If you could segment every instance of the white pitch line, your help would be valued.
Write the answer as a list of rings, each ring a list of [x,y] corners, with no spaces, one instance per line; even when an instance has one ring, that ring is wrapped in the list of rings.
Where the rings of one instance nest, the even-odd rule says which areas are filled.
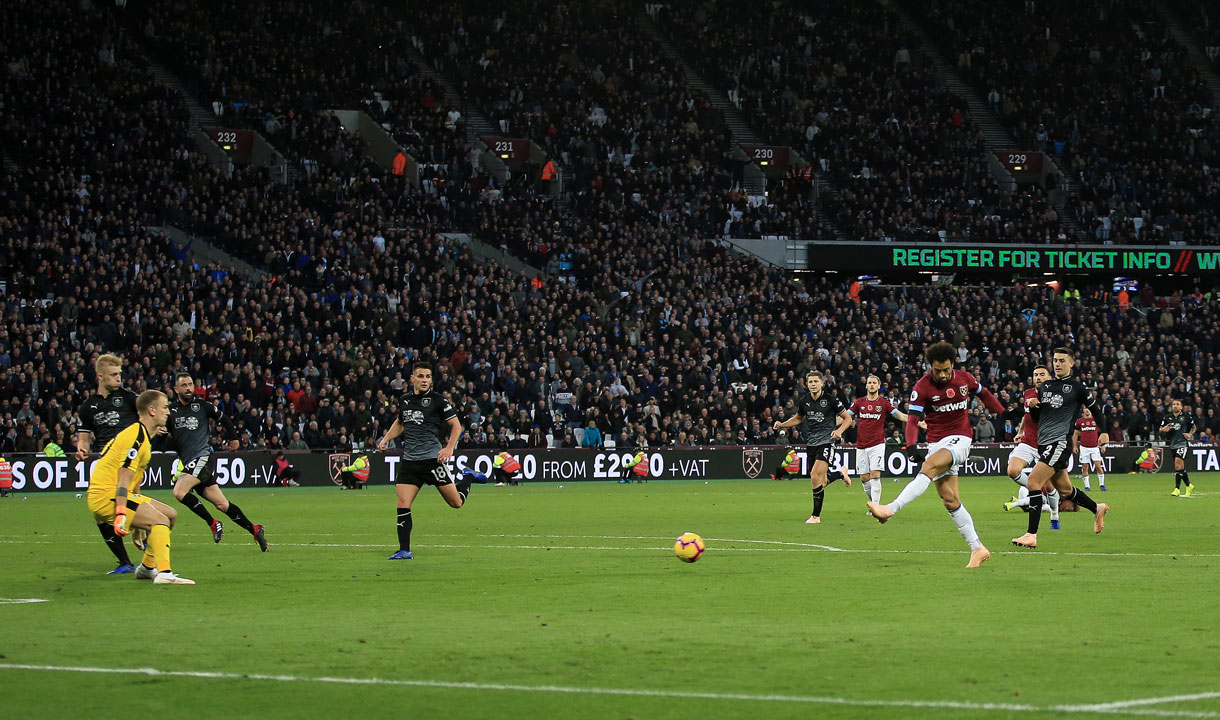
[[[631,688],[582,687],[553,685],[536,685],[371,678],[317,677],[288,675],[248,674],[226,672],[161,670],[153,668],[123,668],[0,663],[0,670],[12,670],[176,677],[199,679],[244,680],[279,682],[453,689],[483,691],[496,691],[664,698],[695,700],[796,703],[864,707],[903,708],[1035,713],[1059,712],[1081,714],[1128,715],[1174,718],[1220,718],[1220,713],[1210,712],[1142,710],[1120,707],[1069,705],[1047,706],[1005,703],[976,703],[960,701],[881,700],[777,694],[729,693]]]
[[[1200,693],[1181,695],[1148,698],[1078,706],[1084,708],[1102,710],[1123,709],[1142,706],[1180,702],[1187,702],[1220,698],[1220,692],[1213,691]]]
[[[774,541],[709,538],[711,542],[773,544],[787,547],[761,548],[748,548],[713,546],[715,552],[829,552],[849,554],[939,555],[960,555],[966,550],[902,549],[853,549],[807,543],[790,543]],[[652,547],[598,546],[590,545],[458,544],[420,543],[422,548],[474,549],[547,550],[646,552],[661,552],[669,549],[669,545]],[[1044,556],[1118,558],[1219,558],[1220,553],[1137,553],[1069,552],[1038,550],[1005,550],[992,553],[999,556]],[[328,548],[388,548],[388,543],[292,543],[271,541],[271,547]],[[52,540],[12,540],[0,539],[0,545],[60,544]],[[542,539],[595,538],[601,536],[530,536]],[[447,537],[508,537],[501,535],[449,535]],[[95,541],[74,541],[74,544],[95,545]],[[200,540],[189,545],[213,545]],[[222,546],[226,550],[235,546],[230,544]]]
[[[0,604],[32,604],[49,602],[48,600],[40,598],[0,598]]]

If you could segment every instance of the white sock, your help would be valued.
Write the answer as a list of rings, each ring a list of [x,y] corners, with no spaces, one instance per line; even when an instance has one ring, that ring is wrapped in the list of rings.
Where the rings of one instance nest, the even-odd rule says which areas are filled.
[[[1103,472],[1098,472],[1097,474],[1099,486],[1104,487],[1105,485],[1105,476]]]
[[[871,490],[871,500],[875,503],[879,503],[881,498],[882,490],[881,478],[877,477],[872,481]]]
[[[1057,489],[1052,488],[1048,490],[1047,496],[1052,520],[1057,520],[1059,517],[1060,495]]]
[[[872,499],[871,487],[874,481],[867,479],[862,479],[860,484],[863,491],[867,498],[870,500]]]
[[[1028,503],[1029,492],[1026,487],[1023,486],[1019,488],[1017,495],[1017,504],[1023,507],[1028,506],[1029,502]]]
[[[905,486],[896,499],[889,504],[889,508],[895,513],[899,512],[905,506],[921,495],[927,490],[932,480],[926,474],[920,473],[912,481]]]
[[[1028,487],[1028,480],[1029,474],[1028,469],[1021,471],[1016,478],[1012,478],[1014,482],[1021,486],[1024,489]]]
[[[954,511],[950,512],[951,517],[955,523],[959,532],[972,550],[977,548],[982,545],[978,535],[975,529],[972,517],[962,504]]]
[[[1089,477],[1088,473],[1083,473],[1082,476],[1083,485],[1086,490],[1090,489],[1090,484]]]

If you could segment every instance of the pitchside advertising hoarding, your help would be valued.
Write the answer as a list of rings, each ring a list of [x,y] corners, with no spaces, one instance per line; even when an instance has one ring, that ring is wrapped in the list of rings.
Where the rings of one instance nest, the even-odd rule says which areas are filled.
[[[731,447],[647,450],[648,480],[704,480],[768,478],[788,451],[784,446]],[[526,482],[564,482],[617,480],[626,474],[626,463],[634,452],[553,449],[515,451]],[[27,455],[10,456],[15,493],[67,491],[82,492],[88,488],[88,475],[96,458],[83,462],[70,458],[50,458]],[[225,489],[278,487],[272,453],[217,453],[212,457],[216,483]],[[300,473],[299,483],[308,486],[333,486],[339,484],[339,469],[350,463],[357,454],[289,453],[285,455]],[[960,469],[960,476],[1004,476],[1011,445],[975,447],[969,460]],[[1147,447],[1110,445],[1103,457],[1107,473],[1128,473]],[[171,485],[173,453],[155,453],[143,480],[145,489],[168,489]],[[369,484],[393,484],[401,457],[392,453],[368,453],[372,468]],[[1187,469],[1194,472],[1220,471],[1220,447],[1209,445],[1191,447],[1187,457]],[[490,475],[495,451],[462,451],[455,456],[455,467]],[[886,446],[884,477],[912,477],[918,467],[894,446]],[[1172,468],[1172,459],[1163,448],[1155,448],[1145,459],[1149,470],[1156,472]],[[843,448],[836,451],[836,462],[847,466],[855,477],[855,449]],[[808,475],[811,461],[803,450],[797,450],[802,475]],[[1075,457],[1068,468],[1074,475],[1077,471]]]
[[[1022,273],[1152,275],[1178,274],[1187,275],[1220,275],[1220,250],[1171,248],[1163,246],[1061,246],[950,244],[925,245],[902,243],[813,243],[807,245],[810,268],[856,272],[1017,272]]]

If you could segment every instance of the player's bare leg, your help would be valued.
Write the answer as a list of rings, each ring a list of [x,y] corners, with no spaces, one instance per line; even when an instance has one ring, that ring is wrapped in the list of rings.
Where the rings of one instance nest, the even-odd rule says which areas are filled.
[[[976,568],[989,559],[991,554],[982,543],[975,529],[972,517],[961,502],[959,496],[957,475],[940,478],[936,481],[937,491],[959,532],[970,548],[971,556],[966,568]]]
[[[1095,514],[1094,527],[1095,534],[1100,534],[1105,526],[1104,518],[1109,508],[1108,503],[1101,503],[1097,505],[1097,510]]]
[[[906,485],[895,500],[885,506],[874,502],[865,503],[868,510],[879,523],[884,524],[905,506],[925,492],[931,483],[933,478],[950,469],[953,464],[953,456],[949,450],[942,448],[926,458],[921,466],[920,471],[913,480]]]

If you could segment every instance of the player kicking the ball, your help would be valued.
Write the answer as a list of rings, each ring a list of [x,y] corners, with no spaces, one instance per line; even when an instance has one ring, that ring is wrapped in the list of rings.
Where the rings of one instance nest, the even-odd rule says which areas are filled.
[[[1002,413],[1006,410],[990,391],[983,387],[971,373],[953,369],[957,353],[951,344],[941,341],[928,346],[924,355],[932,369],[917,382],[911,394],[906,430],[906,447],[909,458],[918,439],[918,421],[921,416],[926,418],[929,447],[918,474],[889,505],[867,502],[868,511],[883,524],[925,491],[932,482],[936,483],[938,493],[961,535],[972,551],[967,567],[976,568],[990,558],[990,553],[980,540],[971,516],[958,497],[958,468],[969,458],[973,434],[968,415],[970,397],[976,394],[988,408],[997,413]]]

